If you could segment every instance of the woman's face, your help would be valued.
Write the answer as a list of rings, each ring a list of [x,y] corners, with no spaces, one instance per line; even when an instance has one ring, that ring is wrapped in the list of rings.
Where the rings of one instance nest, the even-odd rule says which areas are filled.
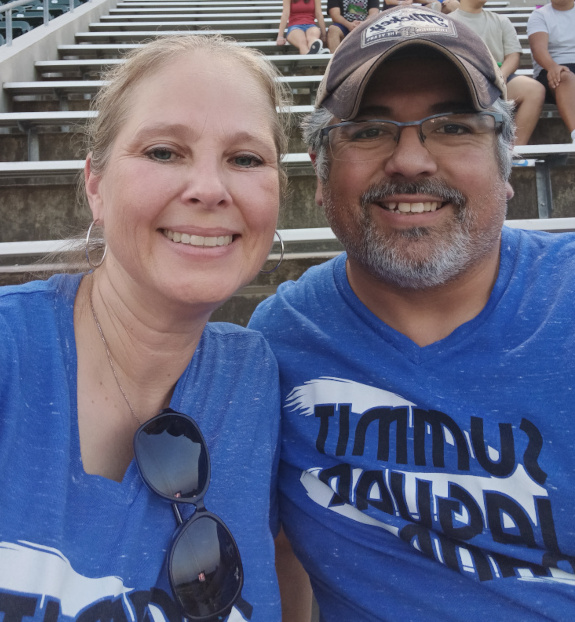
[[[103,267],[117,280],[118,275],[147,294],[163,296],[165,300],[214,308],[255,277],[272,245],[279,207],[279,180],[276,150],[272,130],[273,109],[255,78],[237,60],[209,57],[202,51],[178,59],[139,82],[130,96],[128,119],[117,134],[107,166],[100,176],[87,172],[87,192],[94,218],[103,224],[109,252]]]

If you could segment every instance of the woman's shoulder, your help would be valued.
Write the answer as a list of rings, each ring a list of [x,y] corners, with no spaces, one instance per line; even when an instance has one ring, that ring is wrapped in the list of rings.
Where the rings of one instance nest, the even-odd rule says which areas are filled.
[[[257,352],[259,357],[263,354],[273,356],[265,338],[259,331],[231,323],[223,322],[209,322],[206,326],[202,339],[204,346],[212,350],[218,347],[229,351],[233,351],[235,357],[239,349],[242,353],[242,359],[250,353]]]
[[[56,298],[60,297],[65,300],[73,301],[82,275],[59,274],[53,276],[46,280],[38,280],[16,285],[6,285],[0,287],[0,311],[7,311],[12,308],[23,307],[31,310],[37,305],[41,305],[43,302],[52,301]]]

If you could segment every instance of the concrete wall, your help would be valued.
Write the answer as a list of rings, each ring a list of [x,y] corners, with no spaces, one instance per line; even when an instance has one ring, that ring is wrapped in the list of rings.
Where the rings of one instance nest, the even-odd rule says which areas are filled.
[[[88,25],[93,22],[98,21],[101,15],[108,13],[109,9],[116,5],[117,0],[91,0],[70,12],[51,20],[46,26],[40,26],[25,34],[14,39],[11,46],[4,45],[0,47],[0,78],[1,82],[20,81],[31,81],[36,79],[34,64],[36,60],[58,59],[57,47],[61,44],[68,44],[74,40],[75,33],[88,30]],[[0,95],[0,112],[10,112],[10,100],[1,90]]]

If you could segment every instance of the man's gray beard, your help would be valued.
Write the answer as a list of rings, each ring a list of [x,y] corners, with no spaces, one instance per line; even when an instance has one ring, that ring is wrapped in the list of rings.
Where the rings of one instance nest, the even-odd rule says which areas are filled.
[[[424,289],[445,284],[465,271],[472,261],[486,254],[493,244],[493,228],[482,232],[472,231],[476,220],[473,210],[468,210],[466,197],[459,191],[450,187],[442,181],[435,178],[418,182],[402,183],[384,183],[371,186],[360,198],[361,210],[358,225],[359,235],[338,225],[337,212],[330,192],[328,183],[324,184],[324,206],[328,220],[349,255],[375,278],[403,288]],[[455,220],[441,231],[424,227],[415,227],[387,234],[382,232],[372,223],[371,210],[374,203],[381,203],[388,197],[400,194],[430,195],[452,204],[455,211]],[[410,257],[402,248],[410,239],[415,244],[431,235],[435,236],[437,244],[426,246],[425,257]]]

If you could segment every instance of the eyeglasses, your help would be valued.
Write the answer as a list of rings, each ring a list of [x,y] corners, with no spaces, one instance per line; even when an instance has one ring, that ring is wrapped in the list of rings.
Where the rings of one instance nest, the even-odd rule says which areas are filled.
[[[143,480],[150,490],[171,503],[178,524],[168,556],[168,575],[175,599],[185,617],[195,622],[215,622],[225,618],[239,598],[243,584],[243,569],[238,547],[230,531],[220,518],[206,510],[203,504],[203,498],[209,486],[211,469],[208,449],[200,429],[191,418],[168,408],[141,426],[135,433],[134,448],[136,463]],[[184,523],[178,508],[177,503],[189,503],[196,507],[194,514]]]
[[[334,159],[351,162],[356,161],[366,161],[388,157],[392,154],[399,141],[403,127],[417,127],[421,143],[434,155],[453,154],[488,144],[492,137],[502,127],[503,115],[495,112],[479,112],[477,113],[445,113],[429,116],[417,121],[400,122],[380,119],[352,121],[346,121],[325,127],[321,132],[322,137],[328,137],[330,150]]]

